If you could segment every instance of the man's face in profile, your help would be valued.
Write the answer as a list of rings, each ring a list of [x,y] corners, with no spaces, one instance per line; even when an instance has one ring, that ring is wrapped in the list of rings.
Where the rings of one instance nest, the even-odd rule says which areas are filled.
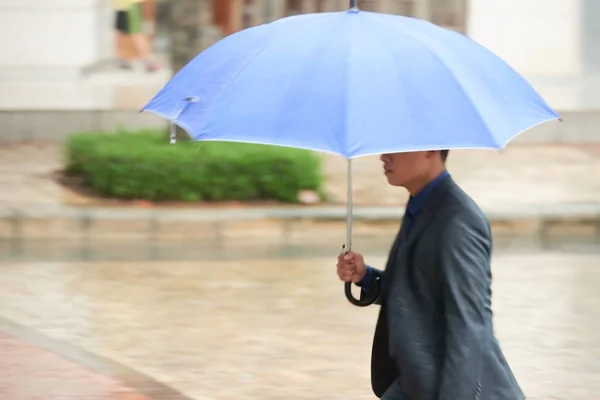
[[[390,153],[383,154],[379,157],[382,162],[385,175],[390,185],[395,186],[400,186],[405,187],[414,181],[418,180],[428,173],[432,167],[433,157],[439,156],[436,151],[416,151],[414,152]]]

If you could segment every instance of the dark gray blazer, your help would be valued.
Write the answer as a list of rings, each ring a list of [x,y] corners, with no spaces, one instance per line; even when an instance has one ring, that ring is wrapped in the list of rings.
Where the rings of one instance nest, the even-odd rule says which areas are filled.
[[[406,398],[412,400],[523,400],[524,396],[505,359],[494,335],[491,306],[491,235],[489,223],[480,209],[448,176],[438,184],[424,203],[407,237],[401,241],[396,239],[384,271],[374,270],[375,278],[368,287],[363,289],[363,298],[377,293],[381,308],[373,342],[371,374],[373,391],[380,398],[397,378]]]

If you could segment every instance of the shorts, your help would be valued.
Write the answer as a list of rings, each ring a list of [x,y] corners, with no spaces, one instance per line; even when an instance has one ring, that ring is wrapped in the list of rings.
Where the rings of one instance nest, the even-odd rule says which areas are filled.
[[[140,4],[133,4],[126,10],[120,10],[116,12],[116,29],[124,34],[129,35],[141,34],[143,31],[143,21],[142,12]]]

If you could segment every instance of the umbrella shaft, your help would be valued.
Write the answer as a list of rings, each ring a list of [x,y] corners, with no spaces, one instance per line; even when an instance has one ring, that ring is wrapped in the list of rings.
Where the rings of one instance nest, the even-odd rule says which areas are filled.
[[[347,164],[347,203],[346,240],[346,251],[350,251],[352,247],[352,235],[353,213],[353,164],[352,159],[348,159]]]
[[[350,0],[350,9],[357,8],[357,4],[358,0]]]

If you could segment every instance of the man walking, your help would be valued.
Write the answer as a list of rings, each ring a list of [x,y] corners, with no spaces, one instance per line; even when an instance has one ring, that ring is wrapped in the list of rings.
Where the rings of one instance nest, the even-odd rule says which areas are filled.
[[[362,288],[361,298],[376,298],[381,307],[373,342],[371,372],[372,387],[377,397],[388,400],[523,400],[524,396],[502,353],[494,334],[491,306],[491,275],[490,264],[492,241],[489,223],[474,201],[455,184],[445,168],[448,150],[386,154],[381,156],[385,175],[390,185],[406,187],[410,195],[401,229],[392,247],[385,270],[381,271],[366,265],[361,255],[353,252],[339,254],[337,272],[342,281],[353,282]]]

